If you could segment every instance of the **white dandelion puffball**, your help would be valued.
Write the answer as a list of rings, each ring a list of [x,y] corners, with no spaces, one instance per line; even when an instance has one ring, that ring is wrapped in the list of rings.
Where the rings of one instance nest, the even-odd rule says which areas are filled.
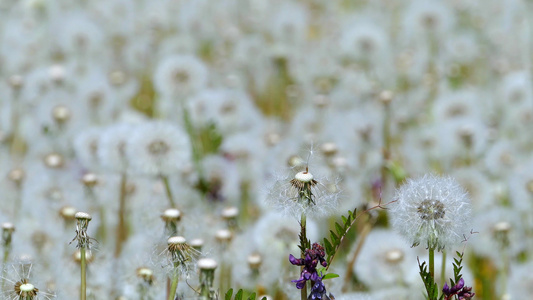
[[[187,135],[178,127],[169,123],[161,122],[155,122],[139,125],[128,141],[126,149],[126,153],[132,168],[138,172],[148,175],[169,175],[177,173],[179,169],[188,164],[190,160],[191,154],[190,144]]]
[[[441,250],[448,246],[452,246],[461,242],[470,230],[469,225],[471,213],[471,206],[467,193],[456,180],[450,177],[440,177],[433,175],[426,175],[420,178],[410,179],[397,190],[394,198],[397,202],[391,205],[390,216],[392,226],[414,246],[421,244],[430,248]]]
[[[208,70],[204,63],[197,57],[188,55],[176,55],[172,56],[166,57],[159,62],[154,74],[154,84],[157,91],[163,95],[173,96],[192,93],[199,90],[207,84],[208,78]]]

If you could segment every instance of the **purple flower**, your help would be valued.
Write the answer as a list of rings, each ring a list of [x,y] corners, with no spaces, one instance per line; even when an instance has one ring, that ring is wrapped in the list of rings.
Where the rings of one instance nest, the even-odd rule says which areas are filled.
[[[469,300],[473,298],[475,294],[475,293],[471,293],[472,287],[466,287],[463,278],[461,278],[454,286],[450,288],[447,283],[445,283],[442,291],[443,291],[446,300],[450,300],[455,295],[457,295],[458,299],[461,300]]]
[[[289,259],[290,263],[297,266],[303,266],[303,268],[299,279],[290,281],[296,283],[296,288],[301,289],[304,287],[307,280],[311,280],[313,282],[321,281],[321,278],[318,273],[316,268],[319,262],[323,267],[327,267],[327,263],[325,259],[325,252],[323,247],[319,243],[314,243],[311,249],[307,249],[304,253],[304,258],[297,258],[290,254]]]
[[[318,277],[311,289],[311,292],[309,296],[308,295],[308,300],[317,300],[315,299],[322,300],[331,300],[335,298],[330,294],[327,294],[325,286],[322,281],[322,277]]]

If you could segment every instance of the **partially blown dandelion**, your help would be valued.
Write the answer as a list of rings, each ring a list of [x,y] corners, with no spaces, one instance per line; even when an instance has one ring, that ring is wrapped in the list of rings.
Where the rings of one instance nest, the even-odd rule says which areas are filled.
[[[273,186],[268,195],[267,201],[272,204],[275,208],[288,214],[299,217],[303,214],[310,216],[323,216],[328,215],[334,211],[338,204],[338,199],[340,190],[336,181],[332,181],[317,179],[306,167],[306,171],[301,171],[290,177],[285,177],[276,181]]]

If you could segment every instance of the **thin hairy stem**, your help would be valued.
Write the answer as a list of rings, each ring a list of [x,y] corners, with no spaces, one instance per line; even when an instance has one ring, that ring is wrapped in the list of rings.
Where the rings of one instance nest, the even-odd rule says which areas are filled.
[[[126,241],[128,232],[127,233],[126,218],[126,206],[127,188],[126,186],[127,182],[127,178],[125,173],[121,175],[120,190],[119,202],[118,219],[118,223],[116,233],[115,245],[115,249],[114,256],[119,257],[122,251],[123,243]]]
[[[347,292],[353,272],[353,266],[354,266],[358,256],[366,240],[366,239],[372,228],[372,226],[368,221],[364,226],[360,234],[359,235],[356,248],[350,260],[347,264],[346,269],[346,273],[344,277],[344,280],[342,288],[342,293]]]
[[[80,259],[81,273],[80,292],[80,300],[86,300],[86,250],[83,246],[80,249]]]
[[[434,256],[435,248],[431,247],[429,249],[429,272],[431,276],[434,280],[435,277],[434,276]]]
[[[174,272],[171,284],[170,291],[169,295],[167,300],[174,300],[178,284],[179,278],[179,273],[177,265],[175,265],[174,270]]]
[[[301,226],[300,238],[301,258],[305,259],[305,249],[309,246],[305,244],[307,244],[306,227],[306,217],[304,213],[302,213],[301,218],[300,226]],[[307,300],[307,280],[304,284],[303,288],[301,290],[301,300]],[[305,266],[301,266],[300,272],[302,272]]]
[[[173,195],[171,190],[170,185],[168,178],[168,176],[162,175],[160,175],[160,177],[163,182],[165,190],[166,195],[169,202],[170,207],[172,208],[176,208],[175,201],[174,203]]]
[[[440,284],[439,286],[442,287],[444,286],[445,280],[446,262],[446,252],[444,249],[442,252],[441,273]]]

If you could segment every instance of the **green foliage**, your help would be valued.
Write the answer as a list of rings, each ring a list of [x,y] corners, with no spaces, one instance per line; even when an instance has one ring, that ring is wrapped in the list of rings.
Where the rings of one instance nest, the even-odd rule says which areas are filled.
[[[427,299],[430,300],[438,300],[443,299],[444,295],[443,293],[439,298],[439,289],[437,283],[435,283],[434,279],[431,275],[429,271],[428,273],[426,262],[423,262],[421,265],[419,260],[418,263],[420,271],[419,273],[424,283],[427,293]]]
[[[320,277],[321,275],[322,279],[323,280],[330,279],[340,277],[340,275],[333,273],[327,273],[326,275],[326,268],[324,267],[317,267],[317,271]]]
[[[343,239],[355,222],[356,218],[356,208],[352,211],[348,211],[348,217],[342,216],[342,224],[335,222],[335,231],[330,230],[330,239],[324,238],[324,246],[327,256],[327,264],[326,271],[330,265]]]
[[[456,254],[458,258],[454,258],[453,268],[454,270],[454,279],[451,279],[450,277],[451,286],[455,286],[458,281],[462,278],[461,271],[463,267],[462,268],[463,253],[461,253],[457,251]]]
[[[311,242],[308,238],[307,240],[306,231],[305,224],[306,224],[305,220],[302,220],[302,225],[301,223],[302,229],[299,235],[299,246],[298,246],[302,253],[304,253],[306,249],[310,249],[311,247]]]
[[[244,296],[244,290],[242,289],[238,290],[233,299],[232,298],[233,293],[233,289],[230,289],[226,292],[224,300],[244,300],[242,299],[250,300],[255,300],[256,298],[256,293],[252,293],[248,298],[243,298]],[[260,299],[257,300],[265,300],[268,298],[264,297]]]

